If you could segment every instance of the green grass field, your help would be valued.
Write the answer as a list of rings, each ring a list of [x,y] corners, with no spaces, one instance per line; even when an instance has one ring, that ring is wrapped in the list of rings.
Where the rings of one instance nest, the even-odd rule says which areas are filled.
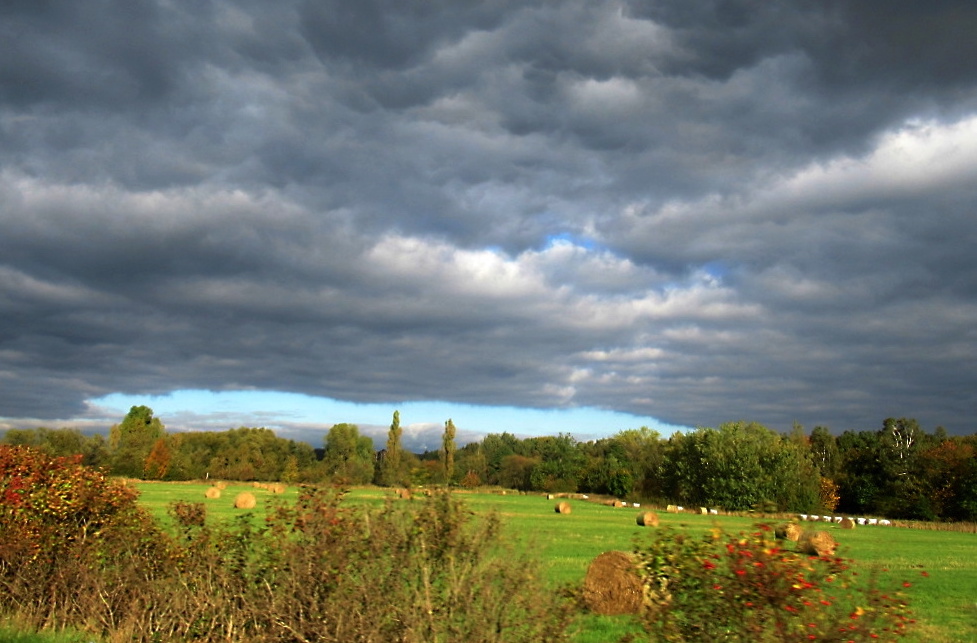
[[[20,629],[14,624],[8,625],[0,625],[0,642],[5,643],[94,643],[92,637],[83,634],[70,632],[47,632],[37,633],[25,632]]]
[[[831,525],[820,525],[831,531],[841,545],[838,554],[863,566],[866,573],[876,568],[883,582],[901,587],[903,582],[911,582],[910,597],[921,627],[912,639],[933,643],[977,640],[977,535],[946,531],[931,531],[866,525],[850,531]],[[475,514],[494,511],[502,516],[512,544],[536,553],[542,561],[550,585],[580,584],[592,559],[606,550],[630,550],[636,538],[648,537],[649,532],[635,523],[638,508],[616,508],[581,500],[571,500],[572,513],[564,516],[554,511],[555,502],[538,495],[526,495],[458,492]],[[140,502],[158,516],[165,517],[167,504],[176,500],[205,502],[210,520],[225,520],[245,512],[233,508],[234,497],[241,491],[253,492],[259,501],[254,515],[259,520],[269,502],[292,500],[297,492],[294,488],[279,496],[247,485],[230,485],[219,499],[205,499],[206,484],[139,483]],[[754,522],[749,518],[690,514],[670,514],[658,511],[662,524],[704,531],[717,525],[730,532],[749,529]],[[615,640],[636,627],[626,618],[586,616],[582,619],[575,639],[581,643]],[[390,492],[375,487],[351,490],[349,502],[382,504]]]

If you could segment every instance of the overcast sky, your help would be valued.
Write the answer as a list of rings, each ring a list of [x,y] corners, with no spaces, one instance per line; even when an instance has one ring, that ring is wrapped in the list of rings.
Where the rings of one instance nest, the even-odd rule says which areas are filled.
[[[0,4],[0,417],[2,426],[106,424],[146,399],[169,428],[264,426],[316,432],[341,421],[387,424],[393,410],[412,403],[439,417],[404,417],[404,422],[442,424],[449,412],[461,431],[551,432],[543,414],[572,434],[640,427],[695,427],[745,418],[785,431],[795,422],[840,430],[877,430],[885,417],[916,417],[926,430],[977,431],[977,5],[969,0],[654,0],[640,1],[290,0],[6,0]],[[318,417],[288,409],[314,403],[344,410]]]

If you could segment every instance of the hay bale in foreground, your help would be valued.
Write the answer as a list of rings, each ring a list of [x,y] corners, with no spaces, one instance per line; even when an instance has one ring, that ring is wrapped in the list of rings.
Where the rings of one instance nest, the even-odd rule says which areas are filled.
[[[256,505],[256,499],[254,495],[248,492],[240,492],[235,499],[234,507],[240,509],[253,509]]]
[[[829,556],[833,555],[838,544],[828,531],[805,531],[800,537],[797,542],[798,550],[808,555],[825,556]]]
[[[211,487],[206,490],[205,495],[206,499],[216,499],[220,498],[221,494],[221,489],[215,486],[216,487]]]
[[[651,527],[655,527],[659,526],[659,518],[657,514],[653,512],[642,512],[638,514],[636,521],[638,526]]]
[[[844,517],[839,524],[841,529],[855,529],[855,522],[848,517]]]
[[[599,555],[592,562],[588,569],[583,586],[583,599],[588,608],[596,614],[607,615],[638,614],[641,610],[644,596],[642,582],[633,556],[627,552],[611,551]]]
[[[555,507],[555,512],[561,514],[571,514],[571,507],[569,503],[565,502],[559,502]]]
[[[775,536],[779,539],[785,539],[796,543],[804,532],[802,527],[796,523],[791,522],[780,526],[775,529]]]

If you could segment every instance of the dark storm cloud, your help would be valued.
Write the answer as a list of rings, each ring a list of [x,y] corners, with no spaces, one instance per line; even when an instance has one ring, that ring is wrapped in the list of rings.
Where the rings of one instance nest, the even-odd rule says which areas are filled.
[[[793,421],[872,429],[887,415],[907,415],[964,432],[975,404],[974,354],[977,151],[976,9],[963,2],[503,2],[103,2],[6,2],[0,14],[0,418],[68,418],[85,413],[85,400],[116,391],[151,394],[182,388],[282,390],[363,402],[436,399],[473,404],[547,407],[596,406],[693,426],[746,417],[784,428]]]

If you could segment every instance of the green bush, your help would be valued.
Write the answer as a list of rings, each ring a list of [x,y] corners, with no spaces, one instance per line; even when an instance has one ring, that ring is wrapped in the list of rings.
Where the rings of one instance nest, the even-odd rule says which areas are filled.
[[[663,641],[717,640],[732,641],[861,641],[890,640],[903,636],[913,623],[903,588],[883,592],[874,574],[860,575],[847,560],[831,556],[814,557],[781,548],[768,525],[758,525],[755,531],[733,535],[717,529],[701,537],[667,528],[658,531],[653,541],[635,548],[646,590],[647,608],[641,618],[647,630]]]
[[[264,527],[257,530],[246,517],[229,528],[214,530],[185,521],[181,527],[187,551],[179,567],[180,584],[194,587],[182,599],[181,611],[186,617],[186,630],[173,633],[205,640],[292,641],[563,641],[571,607],[544,588],[537,562],[514,554],[501,543],[499,518],[491,515],[477,520],[446,492],[418,502],[394,502],[381,509],[352,508],[343,503],[344,494],[334,490],[305,489],[294,505],[281,505],[271,511]],[[182,508],[174,517],[193,515]]]

